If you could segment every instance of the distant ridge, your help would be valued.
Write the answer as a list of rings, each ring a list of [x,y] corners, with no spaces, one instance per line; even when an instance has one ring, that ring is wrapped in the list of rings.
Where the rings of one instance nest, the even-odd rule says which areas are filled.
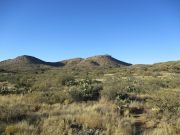
[[[73,67],[78,65],[78,64],[84,60],[83,58],[72,58],[74,59],[70,59],[61,61],[62,64],[63,62],[64,66],[68,67],[72,67],[73,65]]]
[[[96,56],[90,57],[85,59],[79,63],[79,65],[84,66],[95,66],[110,67],[117,67],[128,66],[133,65],[116,59],[109,55],[98,55]]]
[[[63,63],[56,62],[52,63],[54,62],[46,62],[35,57],[26,55],[22,55],[24,56],[19,56],[14,59],[11,59],[0,62],[0,69],[11,71],[26,71],[31,70],[44,69],[52,67],[59,67],[63,66]]]
[[[47,62],[32,56],[24,55],[22,56],[20,56],[14,59],[11,59],[0,62],[0,69],[4,70],[8,70],[13,71],[20,70],[25,71],[39,69],[54,68],[54,67],[58,68],[62,68],[62,67],[66,68],[71,67],[115,67],[130,66],[131,64],[121,61],[118,60],[109,55],[99,55],[91,57],[85,59],[81,58],[77,58],[65,60],[58,62]]]

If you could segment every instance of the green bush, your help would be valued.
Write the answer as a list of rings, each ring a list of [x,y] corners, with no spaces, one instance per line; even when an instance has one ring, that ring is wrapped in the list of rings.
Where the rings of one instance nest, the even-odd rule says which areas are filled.
[[[73,100],[78,101],[82,101],[97,100],[100,96],[100,90],[102,90],[102,86],[99,84],[95,83],[94,84],[92,80],[86,79],[82,81],[81,80],[78,84],[80,85],[76,86],[70,88],[69,93]]]
[[[171,92],[173,93],[169,92],[168,93],[166,92],[160,91],[158,95],[158,93],[155,95],[154,96],[153,100],[149,100],[149,104],[150,103],[154,104],[152,105],[157,107],[165,113],[168,114],[173,114],[177,116],[180,116],[180,102],[179,104],[180,97],[180,93],[175,93]]]
[[[17,88],[13,89],[3,88],[5,89],[0,89],[0,94],[4,95],[13,94],[24,94],[30,92],[30,90],[26,88]]]
[[[51,92],[49,91],[47,92],[41,92],[36,95],[36,99],[35,100],[40,103],[53,104],[60,103],[64,103],[65,100],[71,98],[67,95],[69,94],[63,91],[51,91]]]
[[[13,94],[24,94],[30,91],[31,90],[27,87],[19,87],[15,86],[12,84],[5,82],[4,83],[0,83],[0,94],[4,95]]]
[[[138,80],[132,77],[128,77],[130,78],[120,78],[112,79],[110,78],[105,81],[103,91],[102,89],[101,96],[106,98],[110,100],[114,100],[118,98],[116,97],[121,97],[121,95],[123,95],[127,93],[138,93],[146,91],[146,87],[144,87],[144,82],[140,80]]]
[[[0,134],[3,134],[5,130],[7,125],[3,123],[1,124],[0,125]]]
[[[75,78],[71,76],[68,76],[64,77],[60,79],[61,83],[61,85],[66,86],[72,86],[77,84]]]

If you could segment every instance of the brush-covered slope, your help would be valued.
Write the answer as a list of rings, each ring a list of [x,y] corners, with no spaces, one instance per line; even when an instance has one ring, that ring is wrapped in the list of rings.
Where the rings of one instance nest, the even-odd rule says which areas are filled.
[[[157,63],[153,65],[152,64],[152,69],[155,71],[163,71],[176,72],[180,73],[180,61],[168,61],[170,62]]]
[[[131,64],[124,62],[118,60],[108,55],[102,55],[91,57],[85,59],[81,58],[76,58],[62,61],[58,62],[46,62],[35,57],[31,56],[23,55],[24,56],[20,56],[14,59],[7,60],[0,62],[0,68],[1,70],[12,71],[22,71],[37,70],[44,69],[57,68],[61,68],[63,67],[65,68],[78,67],[76,68],[83,67],[91,68],[96,67],[106,67],[104,68],[113,67],[130,66]]]
[[[75,59],[70,59],[61,61],[60,63],[63,63],[65,67],[74,67],[78,65],[78,64],[84,60],[83,58],[73,58]]]
[[[140,64],[131,66],[131,71],[132,69],[135,73],[137,70],[142,71],[146,71],[151,73],[152,71],[152,73],[159,72],[167,72],[176,73],[180,73],[180,61],[170,61],[168,62],[163,62],[150,65]]]
[[[119,67],[126,66],[130,66],[131,64],[121,61],[118,60],[109,55],[97,55],[99,56],[90,57],[86,59],[85,59],[78,64],[80,66],[93,66],[108,67]]]
[[[54,67],[64,66],[63,65],[62,63],[58,63],[58,62],[56,63],[46,62],[35,57],[31,56],[23,55],[24,56],[20,56],[14,59],[11,59],[0,62],[0,69],[6,70],[9,71],[27,71],[31,70],[44,69]]]

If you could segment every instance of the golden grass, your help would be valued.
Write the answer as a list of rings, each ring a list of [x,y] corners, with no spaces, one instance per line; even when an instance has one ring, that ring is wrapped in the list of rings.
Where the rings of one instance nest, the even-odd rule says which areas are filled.
[[[159,118],[156,121],[156,116],[158,113],[151,115],[151,113],[155,113],[151,109],[152,105],[148,105],[137,101],[130,102],[128,106],[129,109],[134,108],[144,108],[149,107],[148,113],[144,112],[147,115],[142,115],[141,118],[126,117],[119,114],[119,107],[114,102],[107,100],[103,98],[96,102],[86,102],[80,103],[62,104],[58,103],[53,105],[36,103],[33,97],[34,96],[37,98],[38,95],[29,94],[25,95],[19,95],[0,96],[0,107],[4,107],[4,111],[0,109],[1,118],[6,118],[11,119],[11,116],[15,117],[16,115],[25,113],[28,117],[18,121],[5,125],[5,133],[8,135],[12,134],[23,135],[34,135],[38,134],[43,135],[71,135],[75,134],[75,129],[71,128],[71,124],[75,123],[80,126],[83,126],[81,130],[82,134],[86,134],[89,129],[94,129],[102,134],[107,135],[133,135],[135,131],[134,130],[133,123],[138,119],[142,120],[145,124],[143,135],[176,135],[180,134],[180,119],[178,119],[173,123],[168,122]],[[33,116],[36,116],[35,119],[36,122],[33,123],[28,120],[34,120]],[[151,97],[156,98],[155,94]],[[162,91],[158,92],[159,96]],[[40,119],[40,121],[37,120],[36,117]]]
[[[105,127],[106,122],[102,117],[100,114],[96,113],[89,113],[87,114],[82,114],[81,116],[81,114],[75,118],[78,123],[84,125],[88,128],[97,129],[104,129]]]
[[[35,126],[31,125],[30,125],[25,121],[21,121],[23,122],[20,122],[16,124],[7,126],[5,131],[6,135],[16,134],[17,135],[36,135],[37,134],[37,130]]]

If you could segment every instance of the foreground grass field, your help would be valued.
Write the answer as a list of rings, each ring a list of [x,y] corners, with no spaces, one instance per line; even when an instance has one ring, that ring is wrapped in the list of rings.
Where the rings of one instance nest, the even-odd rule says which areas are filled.
[[[0,76],[0,134],[11,135],[180,135],[180,72],[175,63],[173,66],[161,65],[145,66],[141,65],[123,68],[99,69],[53,69],[44,71],[24,72],[13,72],[1,71]]]

